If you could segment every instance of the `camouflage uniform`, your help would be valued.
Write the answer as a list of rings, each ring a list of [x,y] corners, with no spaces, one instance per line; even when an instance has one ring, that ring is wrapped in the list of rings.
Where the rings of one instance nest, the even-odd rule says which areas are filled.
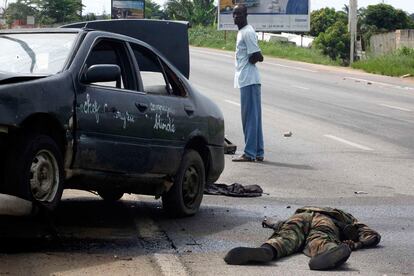
[[[380,242],[381,236],[375,231],[371,229],[366,225],[359,222],[351,215],[341,210],[327,207],[322,208],[318,207],[304,207],[297,210],[293,216],[286,220],[273,225],[265,224],[275,230],[272,236],[265,242],[276,249],[278,258],[283,257],[301,251],[309,257],[313,257],[339,245],[343,242],[349,244],[351,249],[354,250],[364,247],[375,246]],[[354,231],[354,237],[348,237],[344,230],[347,226],[351,226]]]

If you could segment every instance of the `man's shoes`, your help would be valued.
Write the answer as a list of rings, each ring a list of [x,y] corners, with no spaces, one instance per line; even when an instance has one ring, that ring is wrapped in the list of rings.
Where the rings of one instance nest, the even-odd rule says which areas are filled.
[[[256,161],[261,162],[265,161],[264,160],[264,157],[262,156],[258,157],[256,157]]]
[[[309,262],[309,266],[311,270],[323,270],[332,269],[337,267],[346,262],[351,254],[351,250],[347,244],[341,244],[311,258]]]
[[[239,247],[231,249],[226,255],[224,259],[227,264],[234,265],[240,265],[245,264],[251,262],[259,262],[263,263],[272,261],[275,256],[273,250],[270,248],[261,246],[257,248]]]
[[[232,159],[233,162],[255,162],[256,160],[257,159],[251,158],[249,157],[244,154],[241,155],[237,157]]]

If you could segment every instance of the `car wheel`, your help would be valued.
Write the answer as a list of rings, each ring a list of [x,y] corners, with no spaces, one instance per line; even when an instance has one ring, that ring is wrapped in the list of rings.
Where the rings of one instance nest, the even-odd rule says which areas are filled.
[[[205,171],[203,162],[199,154],[193,150],[187,150],[184,154],[179,170],[174,179],[174,184],[168,192],[164,193],[162,197],[163,209],[172,217],[182,217],[194,215],[199,209],[203,195],[205,183]]]
[[[124,193],[120,191],[115,190],[103,189],[102,190],[98,190],[98,193],[100,197],[104,200],[108,202],[114,202],[119,200],[123,197]]]
[[[42,206],[51,211],[56,208],[61,198],[63,190],[63,160],[61,152],[53,139],[45,135],[36,135],[32,134],[21,139],[17,139],[17,142],[10,152],[8,157],[8,161],[6,167],[6,185],[12,190],[14,195],[30,200]]]

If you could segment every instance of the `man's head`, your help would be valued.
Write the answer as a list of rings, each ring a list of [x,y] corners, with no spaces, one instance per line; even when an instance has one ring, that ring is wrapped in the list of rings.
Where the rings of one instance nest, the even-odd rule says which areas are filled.
[[[234,22],[238,27],[238,29],[240,29],[247,25],[247,10],[246,6],[242,4],[239,4],[235,6],[233,10],[233,16]]]

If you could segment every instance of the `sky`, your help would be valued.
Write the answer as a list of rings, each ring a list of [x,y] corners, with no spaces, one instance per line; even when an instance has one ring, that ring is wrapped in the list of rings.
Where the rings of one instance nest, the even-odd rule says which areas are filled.
[[[413,0],[358,0],[358,7],[365,7],[369,5],[374,5],[383,2],[391,5],[398,9],[401,9],[411,14],[414,13],[414,5]],[[104,9],[108,14],[110,11],[111,0],[83,0],[83,3],[86,7],[84,11],[84,14],[91,12],[98,14],[101,14]],[[341,10],[345,4],[349,4],[349,0],[311,0],[311,9],[313,10],[322,8],[327,7],[332,7],[338,10]],[[162,6],[167,0],[152,0]]]
[[[369,5],[374,5],[383,2],[391,5],[398,9],[401,9],[411,14],[414,13],[414,5],[413,0],[358,0],[358,7],[365,7]],[[85,14],[91,12],[98,14],[102,14],[104,10],[106,13],[110,13],[111,0],[82,0],[83,4],[86,6],[83,12]],[[311,10],[319,9],[325,7],[332,7],[338,10],[341,10],[345,4],[349,4],[349,0],[311,0]],[[162,6],[167,0],[152,0]],[[5,0],[0,0],[1,7],[4,5]],[[15,1],[9,0],[9,3]]]

